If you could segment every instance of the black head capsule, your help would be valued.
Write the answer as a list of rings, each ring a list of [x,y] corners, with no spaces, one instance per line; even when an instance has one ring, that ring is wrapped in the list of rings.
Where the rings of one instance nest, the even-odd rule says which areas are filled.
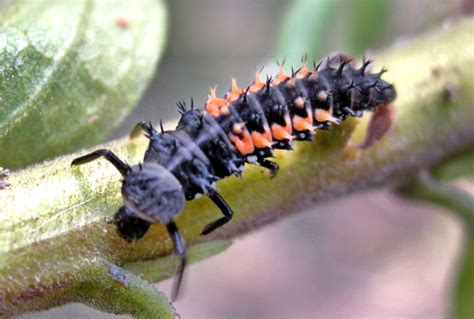
[[[117,233],[121,238],[130,243],[135,241],[143,237],[148,230],[150,226],[149,222],[138,217],[131,211],[124,206],[115,213],[114,218],[112,223],[116,226]]]
[[[124,204],[115,215],[113,221],[117,228],[118,235],[128,242],[134,241],[143,237],[152,223],[164,223],[173,242],[175,252],[180,256],[181,260],[171,299],[175,300],[178,294],[186,262],[186,245],[173,219],[183,211],[185,204],[185,196],[181,184],[172,173],[159,164],[148,162],[131,167],[119,159],[114,153],[106,149],[101,149],[73,160],[71,165],[81,165],[103,156],[118,169],[124,178],[122,186],[122,193],[124,200]]]

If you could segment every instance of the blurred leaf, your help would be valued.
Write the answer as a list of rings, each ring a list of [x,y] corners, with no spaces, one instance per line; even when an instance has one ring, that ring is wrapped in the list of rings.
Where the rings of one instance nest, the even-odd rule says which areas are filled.
[[[357,55],[363,54],[368,49],[373,48],[375,43],[382,38],[388,28],[387,21],[390,21],[390,15],[389,4],[387,0],[358,0],[356,1],[350,1],[346,2],[351,16],[350,25],[345,32],[345,43],[347,48],[352,54]]]
[[[306,53],[310,59],[317,58],[322,55],[327,41],[331,34],[329,26],[339,5],[339,1],[331,0],[296,0],[291,6],[288,13],[282,23],[282,27],[278,44],[277,56],[281,58],[285,57],[290,64],[298,64],[301,57]]]
[[[162,3],[154,0],[120,1],[79,0],[71,1],[47,0],[22,1],[18,6],[3,10],[0,26],[0,127],[0,166],[15,169],[60,154],[102,141],[109,133],[131,110],[143,92],[151,76],[163,46],[165,37],[166,11]]]
[[[277,51],[279,57],[286,57],[291,64],[298,64],[302,55],[307,54],[310,59],[320,59],[328,51],[327,47],[330,46],[329,52],[344,51],[350,54],[357,55],[374,46],[377,41],[382,38],[388,28],[387,21],[389,21],[389,5],[388,0],[361,0],[353,1],[331,0],[295,0],[283,22]]]

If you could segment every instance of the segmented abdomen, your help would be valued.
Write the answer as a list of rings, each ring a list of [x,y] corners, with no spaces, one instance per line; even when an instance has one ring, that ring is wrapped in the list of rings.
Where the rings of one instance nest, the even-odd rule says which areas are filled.
[[[192,199],[198,193],[204,193],[213,188],[214,182],[232,174],[240,174],[243,166],[246,162],[254,163],[276,171],[277,165],[267,160],[272,154],[274,149],[292,149],[293,140],[311,140],[317,129],[328,129],[331,125],[338,124],[349,116],[361,116],[364,110],[373,110],[381,105],[386,105],[394,100],[396,93],[394,87],[381,79],[384,69],[377,73],[368,73],[367,68],[371,61],[363,61],[361,68],[355,68],[350,61],[342,59],[336,66],[332,66],[330,60],[317,65],[311,70],[304,65],[290,76],[286,75],[282,65],[276,77],[262,81],[258,72],[254,81],[247,89],[239,88],[233,79],[230,91],[222,98],[217,97],[215,89],[212,90],[203,110],[192,108],[188,111],[183,103],[179,104],[181,118],[175,131],[170,131],[150,134],[151,143],[144,160],[154,160],[169,168],[182,184],[188,199]]]
[[[366,68],[371,61],[365,61],[360,69],[356,69],[347,61],[341,61],[337,68],[332,68],[329,62],[322,68],[320,64],[311,71],[304,65],[296,72],[289,76],[285,74],[282,65],[275,79],[262,82],[258,73],[253,84],[246,89],[238,88],[234,79],[231,89],[224,98],[218,98],[213,89],[204,109],[216,118],[221,125],[228,133],[231,140],[240,154],[245,156],[253,154],[259,150],[269,148],[290,148],[290,143],[293,139],[300,140],[309,140],[318,128],[327,128],[333,124],[338,124],[348,116],[360,116],[363,110],[371,110],[380,105],[384,105],[394,100],[395,94],[393,86],[380,79],[385,70],[375,74],[366,72]]]

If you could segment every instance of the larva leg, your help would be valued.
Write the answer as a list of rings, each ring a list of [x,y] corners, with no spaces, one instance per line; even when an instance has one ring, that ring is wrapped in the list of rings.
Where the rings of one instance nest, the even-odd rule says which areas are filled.
[[[272,161],[266,159],[262,159],[264,160],[258,162],[259,165],[263,167],[268,169],[270,172],[270,177],[272,178],[276,176],[279,170],[279,165],[276,163]]]
[[[133,212],[124,206],[123,206],[114,214],[113,224],[115,224],[118,235],[123,239],[128,242],[132,242],[137,240],[143,237],[150,227],[150,223],[134,215]]]
[[[129,173],[131,169],[129,165],[125,163],[121,160],[111,151],[107,149],[100,149],[93,152],[75,159],[71,162],[71,166],[80,165],[90,162],[97,159],[102,156],[118,169],[122,175],[125,176]]]
[[[172,221],[166,225],[167,230],[171,237],[174,245],[174,249],[176,253],[180,256],[180,264],[177,272],[177,276],[174,282],[171,297],[171,301],[175,301],[178,297],[181,284],[183,277],[184,271],[186,264],[186,246],[185,242],[180,233],[175,223]]]
[[[225,201],[216,191],[211,191],[208,195],[212,201],[216,204],[221,211],[224,216],[214,221],[207,225],[201,233],[202,235],[206,235],[227,223],[231,220],[233,216],[233,212],[229,205]]]

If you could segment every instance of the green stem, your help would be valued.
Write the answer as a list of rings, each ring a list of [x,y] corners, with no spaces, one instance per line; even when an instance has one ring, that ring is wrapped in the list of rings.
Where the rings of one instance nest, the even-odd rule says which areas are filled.
[[[469,236],[466,238],[463,249],[463,254],[459,261],[459,268],[455,280],[455,284],[453,292],[453,301],[451,305],[451,318],[457,319],[474,318],[474,304],[473,300],[474,292],[474,282],[473,278],[474,270],[474,233],[471,232]]]
[[[364,131],[367,122],[351,119],[327,132],[319,132],[312,143],[299,143],[295,152],[277,153],[277,161],[281,168],[279,175],[272,180],[257,167],[247,167],[242,179],[228,178],[217,184],[221,193],[235,210],[235,220],[211,236],[201,237],[200,233],[204,226],[219,215],[218,209],[205,197],[188,202],[186,209],[176,221],[188,245],[220,238],[234,237],[290,214],[312,207],[317,201],[330,200],[348,193],[383,185],[392,185],[408,180],[422,168],[428,169],[474,145],[474,68],[465,67],[474,64],[474,53],[468,45],[472,39],[474,20],[470,19],[436,31],[411,43],[391,49],[376,60],[389,69],[386,79],[395,83],[399,95],[395,104],[396,114],[393,128],[381,141],[367,151],[352,147],[351,135],[357,124],[356,132]],[[118,237],[110,220],[122,203],[120,192],[120,176],[110,164],[102,160],[74,168],[69,167],[72,159],[89,151],[66,156],[13,173],[9,180],[12,186],[0,192],[0,311],[5,316],[38,309],[43,309],[62,303],[81,300],[79,292],[67,288],[94,280],[94,274],[80,271],[91,264],[104,261],[119,266],[166,256],[172,252],[172,243],[163,225],[153,225],[144,237],[131,245]],[[144,137],[131,141],[126,138],[95,148],[109,148],[133,165],[142,160],[147,143]],[[445,87],[456,87],[456,99],[445,99]],[[60,291],[65,291],[58,300],[49,297]]]
[[[341,5],[341,1],[327,0],[296,0],[289,5],[288,12],[281,24],[280,38],[278,39],[277,58],[286,60],[289,64],[300,63],[301,55],[308,54],[309,61],[320,57],[321,52],[333,34],[327,30],[327,26],[330,25],[332,17],[334,17],[338,9]],[[296,32],[299,36],[294,36]]]
[[[80,284],[72,290],[78,296],[78,300],[95,308],[115,314],[131,314],[134,318],[141,319],[176,318],[178,317],[174,309],[165,295],[159,292],[147,281],[134,274],[114,265],[106,263],[97,262],[86,268],[81,275],[92,280]]]
[[[162,258],[126,264],[123,268],[130,271],[151,282],[157,282],[173,277],[180,263],[180,258],[175,255],[171,255]],[[187,263],[190,264],[220,253],[230,247],[231,242],[227,240],[215,240],[215,241],[193,245],[187,252]]]
[[[471,148],[455,156],[435,167],[432,173],[434,176],[442,180],[453,180],[459,178],[468,177],[472,180],[474,177],[474,148]]]
[[[415,200],[419,200],[438,205],[447,209],[447,211],[455,215],[463,221],[466,226],[466,239],[462,248],[461,256],[456,274],[454,289],[452,295],[452,301],[451,310],[452,318],[474,318],[474,305],[473,301],[474,291],[474,282],[472,279],[474,272],[474,199],[471,195],[456,187],[446,182],[441,182],[424,171],[420,176],[408,184],[399,189],[399,193],[404,196]],[[454,157],[454,163],[464,163],[463,159],[465,155]]]
[[[458,216],[467,226],[470,232],[474,232],[474,198],[459,188],[444,182],[441,182],[434,178],[426,172],[423,172],[420,176],[408,184],[403,186],[400,190],[400,194],[411,199],[424,201],[442,206]]]

